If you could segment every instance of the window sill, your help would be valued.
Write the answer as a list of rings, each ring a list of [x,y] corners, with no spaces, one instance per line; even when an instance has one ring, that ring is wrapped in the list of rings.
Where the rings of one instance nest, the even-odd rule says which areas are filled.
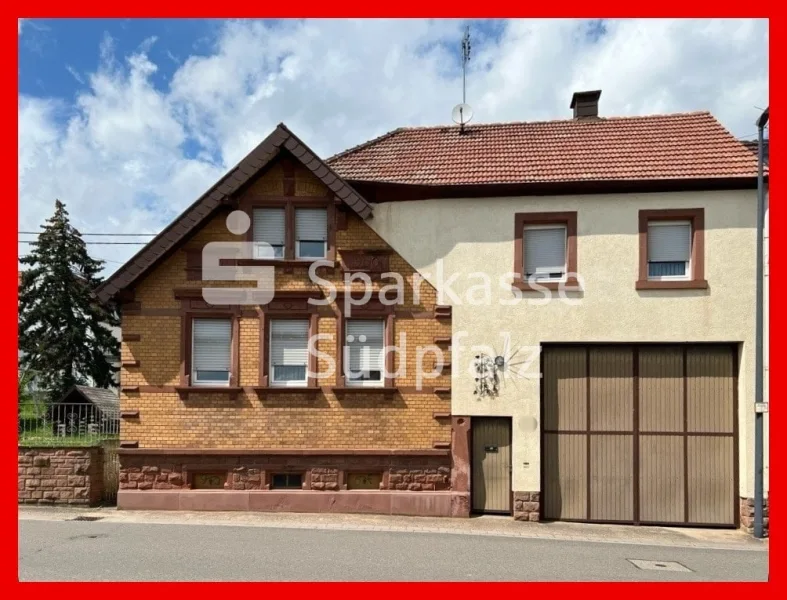
[[[222,259],[220,262],[221,266],[270,266],[293,267],[308,267],[317,262],[327,263],[317,268],[335,268],[336,261],[325,258],[284,259],[275,259],[245,258],[243,259]]]
[[[551,281],[531,282],[519,280],[515,280],[512,284],[512,288],[524,291],[542,291],[545,289],[555,291],[563,289],[567,291],[580,290],[580,285],[577,279],[572,277],[567,279],[564,281]]]
[[[191,394],[227,394],[233,398],[243,391],[243,387],[231,386],[176,386],[175,389],[180,396],[186,398]]]
[[[357,393],[378,394],[383,394],[390,395],[396,393],[398,389],[397,387],[360,386],[335,386],[330,389],[336,394],[353,394]]]
[[[298,387],[294,386],[255,386],[251,388],[257,393],[282,394],[311,394],[320,392],[322,388],[318,386],[302,386]]]
[[[708,289],[709,286],[707,280],[637,280],[635,288],[637,290],[681,289]]]

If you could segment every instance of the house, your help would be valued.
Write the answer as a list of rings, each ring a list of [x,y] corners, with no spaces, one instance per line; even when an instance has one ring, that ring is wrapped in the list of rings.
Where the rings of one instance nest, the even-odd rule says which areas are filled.
[[[54,434],[63,436],[76,435],[82,436],[89,435],[115,435],[119,433],[119,398],[112,390],[87,386],[75,385],[57,402],[52,405],[51,412]]]
[[[433,356],[419,357],[419,343],[451,338],[450,311],[435,304],[435,290],[369,226],[374,208],[282,124],[256,148],[97,290],[98,298],[120,303],[122,348],[119,508],[283,510],[448,515],[468,512],[467,487],[452,480],[450,378]],[[209,263],[212,244],[229,251],[215,262],[229,263],[230,276],[215,273]],[[270,296],[246,302],[244,294],[264,279]],[[432,379],[420,383],[414,367],[416,359],[428,361]],[[384,289],[395,279],[424,284],[403,286],[402,298]],[[402,338],[408,342],[396,352],[384,352]],[[257,281],[234,281],[236,272]],[[371,289],[368,301],[363,300],[366,280]],[[207,290],[230,297],[205,296]]]
[[[470,470],[471,510],[510,513],[517,519],[736,526],[753,493],[754,352],[756,204],[757,159],[707,112],[606,119],[599,111],[600,91],[575,93],[571,100],[574,116],[561,121],[399,129],[329,159],[327,163],[375,206],[371,227],[437,288],[438,302],[452,306],[451,410],[455,424],[463,419],[471,434]],[[478,288],[486,276],[493,283],[488,299]]]
[[[282,125],[96,291],[100,299],[118,301],[122,307],[121,436],[121,508],[296,510],[468,516],[471,511],[510,514],[518,519],[737,526],[741,501],[752,497],[756,160],[708,112],[609,119],[599,115],[599,91],[574,94],[574,117],[560,121],[398,129],[323,161]],[[404,295],[390,306],[382,293],[397,277],[406,282]],[[215,242],[229,253],[218,258],[208,252]],[[309,348],[313,333],[326,334]]]

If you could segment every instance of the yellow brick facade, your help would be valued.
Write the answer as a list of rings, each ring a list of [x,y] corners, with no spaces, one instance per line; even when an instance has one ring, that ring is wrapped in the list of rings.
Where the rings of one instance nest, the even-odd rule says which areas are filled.
[[[451,336],[450,319],[433,318],[436,299],[435,288],[423,281],[420,286],[420,299],[415,305],[412,291],[415,269],[397,254],[390,253],[389,270],[401,274],[406,283],[404,304],[395,308],[394,341],[398,346],[401,334],[406,335],[406,375],[393,380],[399,391],[389,396],[376,391],[333,394],[334,380],[318,380],[321,391],[301,394],[251,389],[259,384],[259,319],[245,310],[239,321],[239,385],[244,389],[235,396],[225,393],[179,394],[173,387],[180,385],[181,353],[181,300],[175,298],[174,289],[199,288],[203,283],[186,278],[186,250],[200,247],[206,242],[240,240],[225,229],[226,214],[218,214],[189,240],[136,284],[134,295],[138,314],[126,310],[122,318],[122,342],[121,411],[138,413],[138,418],[123,418],[120,438],[126,442],[138,442],[139,448],[270,449],[373,449],[422,450],[450,442],[450,394],[433,389],[450,387],[450,371],[446,370],[437,378],[424,381],[425,390],[415,392],[417,347],[434,345],[434,338]],[[346,228],[336,231],[337,268],[319,271],[319,275],[343,290],[344,271],[338,266],[343,250],[392,250],[362,219],[348,210]],[[319,289],[309,278],[307,267],[276,267],[276,291]],[[274,165],[244,192],[259,195],[280,195],[285,193],[281,166]],[[336,359],[337,317],[321,311],[317,331],[332,338],[318,342],[318,349]],[[326,196],[325,186],[304,168],[295,168],[295,196]],[[423,363],[430,370],[435,360],[430,353]],[[376,289],[391,283],[390,278],[375,282]],[[317,371],[324,372],[328,361],[320,359]],[[238,286],[231,282],[214,285]],[[396,368],[401,366],[397,355]]]

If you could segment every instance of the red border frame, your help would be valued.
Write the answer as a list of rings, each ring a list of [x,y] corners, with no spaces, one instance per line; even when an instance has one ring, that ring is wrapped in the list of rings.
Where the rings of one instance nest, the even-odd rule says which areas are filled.
[[[166,3],[143,1],[121,6],[93,0],[75,5],[44,0],[20,9],[7,2],[2,12],[24,11],[27,17],[77,16],[130,17],[218,16],[219,12],[250,16],[264,10],[268,17],[302,17],[307,14],[318,17],[371,16],[431,16],[456,14],[459,5],[444,1],[428,4],[411,0],[392,4],[372,4],[356,2],[341,4],[310,1],[305,3],[228,6],[211,4],[176,2]],[[586,595],[592,590],[578,584],[518,583],[421,583],[417,586],[399,583],[349,584],[267,583],[264,590],[307,593],[320,584],[320,592],[328,597],[368,594],[372,586],[385,597],[398,591],[432,593],[450,590],[460,595],[489,593],[493,585],[495,593],[539,592],[550,594],[575,593]],[[732,17],[750,16],[753,11],[765,16],[774,10],[770,4],[755,6],[738,3],[701,2],[692,4],[670,0],[656,5],[607,2],[593,6],[595,11],[622,16],[632,16],[650,12],[650,16],[678,15],[695,17],[699,14]],[[117,598],[139,594],[142,585],[154,592],[187,592],[195,597],[215,595],[219,588],[202,583],[180,584],[158,583],[114,584],[88,583],[52,584],[24,584],[27,592],[84,597],[85,593],[103,594]],[[11,246],[16,237],[12,229],[18,222],[17,203],[2,222],[3,270],[1,278],[0,311],[8,331],[16,341],[16,323],[11,320],[16,311],[16,273],[11,271]],[[481,18],[523,16],[567,16],[586,12],[589,5],[576,2],[553,4],[502,2],[495,5],[465,5],[463,10],[485,15]],[[12,109],[18,105],[18,44],[13,48],[10,16],[2,20],[5,35],[0,36],[4,49],[0,55],[9,84],[2,88],[5,131],[18,130],[18,120],[12,118]],[[8,548],[19,533],[15,520],[16,509],[10,491],[3,495],[2,511],[8,518],[2,520],[6,550],[2,566],[2,580],[11,583],[18,579],[18,543]],[[754,584],[712,584],[678,585],[671,589],[695,594],[710,593],[741,596],[748,593],[759,594],[768,593],[761,587],[756,590]],[[780,273],[785,263],[786,237],[778,236],[770,240],[771,296],[778,297],[784,290]],[[784,360],[779,336],[787,327],[787,317],[778,308],[770,314],[771,340],[778,341],[771,347],[770,358],[774,373],[785,373],[779,366]],[[0,436],[0,460],[7,464],[7,472],[12,472],[15,435],[11,433],[13,403],[6,401],[0,405],[7,414],[1,421],[7,434]],[[770,20],[770,69],[780,62],[784,29],[780,18]],[[630,584],[598,583],[591,589],[605,596],[630,595],[634,590]],[[2,345],[2,368],[9,386],[13,376],[14,345],[8,341]],[[19,178],[10,159],[11,148],[7,143],[1,148],[7,159],[0,163],[8,181]],[[785,224],[780,203],[772,205],[770,217],[771,230],[780,231]],[[660,597],[659,584],[636,584],[636,593],[646,597]],[[770,124],[777,129],[776,152],[770,151],[770,161],[778,163],[781,123],[777,114]],[[778,457],[771,463],[778,466],[782,452],[781,435],[771,438],[771,455]],[[252,591],[253,583],[212,584],[232,587],[232,592]],[[776,515],[776,539],[779,531],[778,492],[777,505],[770,508],[770,531]],[[782,78],[771,78],[771,89],[777,97]],[[780,431],[781,408],[777,397],[775,431]],[[781,553],[778,541],[775,554],[769,552],[769,565],[774,565]],[[780,477],[770,476],[770,487],[781,488]],[[776,583],[786,577],[773,568]],[[776,198],[780,188],[777,165]],[[773,397],[778,387],[771,386]],[[753,126],[757,115],[752,111]],[[3,479],[10,486],[10,476]]]

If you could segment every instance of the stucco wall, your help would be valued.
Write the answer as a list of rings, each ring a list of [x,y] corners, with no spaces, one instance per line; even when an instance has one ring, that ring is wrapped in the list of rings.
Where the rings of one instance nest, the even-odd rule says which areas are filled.
[[[501,355],[506,350],[505,334],[510,336],[509,348],[535,346],[547,342],[723,341],[741,343],[739,389],[740,435],[740,495],[753,495],[753,433],[756,191],[732,191],[411,201],[377,204],[370,226],[442,293],[445,280],[455,273],[461,273],[451,286],[460,302],[443,293],[438,303],[453,304],[453,335],[466,335],[452,351],[452,414],[461,415],[513,416],[513,490],[535,491],[540,489],[539,393],[538,358],[530,369],[504,381],[499,396],[479,400],[473,394],[472,345],[486,345]],[[510,282],[514,259],[514,216],[516,212],[578,211],[578,271],[584,282],[584,291],[545,301],[541,293],[526,292],[518,305],[500,305],[500,300],[510,302],[515,297],[510,287],[498,281]],[[709,290],[635,290],[638,273],[638,211],[642,209],[694,208],[705,208],[705,272]],[[469,277],[473,272],[486,273],[492,281],[490,305],[469,305],[467,291],[483,282],[483,276]],[[516,356],[527,358],[530,352],[522,350]],[[442,282],[438,260],[443,259]],[[477,287],[474,297],[484,296]]]

